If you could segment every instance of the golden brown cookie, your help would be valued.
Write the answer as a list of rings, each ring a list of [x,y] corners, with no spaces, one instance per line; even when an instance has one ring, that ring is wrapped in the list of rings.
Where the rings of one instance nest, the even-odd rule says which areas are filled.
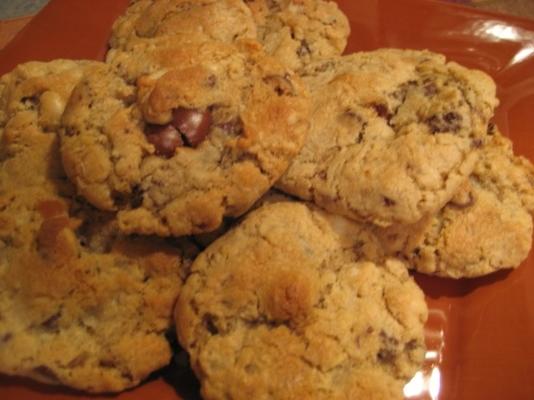
[[[182,290],[176,310],[176,321],[180,343],[189,352],[192,366],[201,382],[201,393],[204,399],[353,399],[358,398],[401,399],[403,385],[420,366],[424,356],[423,327],[427,313],[423,294],[408,274],[404,264],[392,259],[378,265],[360,260],[354,251],[360,226],[342,217],[332,215],[302,203],[281,202],[266,205],[248,214],[244,221],[201,253],[192,266],[192,272]]]
[[[256,27],[251,13],[242,0],[141,0],[132,2],[123,15],[115,21],[110,40],[110,50],[107,56],[108,61],[112,60],[116,55],[123,51],[129,52],[136,43],[164,36],[173,36],[178,40],[185,38],[201,41],[216,41],[231,43],[236,40],[245,38],[254,39],[256,35]]]
[[[120,229],[126,233],[156,234],[162,236],[209,232],[220,226],[223,216],[241,216],[278,179],[301,148],[307,133],[308,101],[305,90],[296,76],[264,53],[256,42],[246,42],[237,47],[220,43],[199,43],[185,47],[157,47],[146,53],[141,69],[150,72],[139,77],[136,85],[111,73],[109,68],[94,69],[76,88],[65,113],[61,149],[65,169],[81,195],[98,208],[105,210],[117,210]]]
[[[513,153],[511,141],[496,132],[482,151],[481,157],[469,179],[451,201],[435,216],[428,217],[415,226],[402,228],[392,228],[379,233],[380,241],[386,246],[389,253],[395,253],[404,258],[410,266],[423,273],[454,278],[475,277],[485,275],[502,269],[518,267],[528,254],[532,243],[532,215],[534,211],[534,168],[528,160]]]
[[[189,41],[213,41],[232,43],[242,39],[257,39],[264,47],[266,52],[291,69],[299,69],[311,61],[342,54],[345,48],[350,31],[348,20],[334,1],[316,0],[246,0],[204,0],[193,2],[182,0],[141,0],[132,3],[121,17],[114,24],[107,61],[117,65],[124,56],[134,54],[142,58],[139,45],[149,43],[156,38],[169,37],[176,44]]]
[[[0,159],[2,163],[0,170],[0,190],[7,187],[32,185],[41,186],[60,184],[60,180],[50,181],[51,176],[58,179],[65,177],[58,155],[58,138],[56,134],[60,124],[62,115],[73,88],[81,78],[85,68],[97,63],[87,61],[56,60],[48,63],[34,62],[22,64],[0,78]]]
[[[473,170],[479,149],[484,143],[489,120],[497,103],[495,96],[495,85],[489,76],[480,71],[470,70],[431,52],[393,49],[383,49],[372,52],[358,53],[308,65],[303,74],[305,82],[310,86],[313,105],[310,133],[303,149],[277,184],[279,189],[356,220],[384,226],[415,223],[424,216],[435,213],[449,201]]]
[[[347,18],[338,7],[335,1],[321,0],[244,0],[252,11],[258,32],[258,39],[264,46],[267,53],[273,56],[285,65],[295,70],[299,70],[310,62],[335,56],[341,55],[345,49],[350,31],[350,26]]]
[[[74,189],[69,185],[61,168],[57,139],[57,131],[63,107],[74,85],[95,63],[81,63],[61,60],[48,63],[31,63],[22,65],[0,79],[1,130],[0,195],[0,372],[10,375],[26,376],[47,383],[64,385],[90,392],[115,392],[134,386],[152,372],[166,365],[171,359],[171,348],[165,336],[172,324],[171,314],[187,269],[181,246],[155,238],[129,238],[120,234],[113,214],[100,212],[74,198]]]

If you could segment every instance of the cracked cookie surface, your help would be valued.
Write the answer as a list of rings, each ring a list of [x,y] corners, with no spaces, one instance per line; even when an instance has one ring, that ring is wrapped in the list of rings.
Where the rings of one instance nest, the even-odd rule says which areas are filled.
[[[192,265],[192,272],[184,286],[176,308],[176,323],[180,343],[189,352],[192,366],[201,382],[201,392],[204,399],[293,399],[297,398],[334,399],[372,398],[381,399],[402,398],[402,386],[420,366],[424,356],[423,326],[428,314],[423,294],[408,274],[404,264],[390,258],[381,265],[359,260],[354,251],[360,226],[344,218],[326,213],[313,206],[295,202],[281,202],[263,206],[249,214],[244,221],[201,253]]]
[[[56,179],[50,181],[49,176],[64,177],[58,154],[58,138],[55,133],[60,125],[63,112],[72,90],[82,77],[84,69],[97,63],[86,61],[56,60],[48,63],[32,62],[22,64],[0,78],[0,161],[3,165],[0,169],[0,190],[17,186],[33,185],[44,187],[52,187],[61,183]]]
[[[21,65],[0,79],[0,122],[1,126],[0,199],[0,371],[5,374],[29,377],[45,383],[63,385],[90,392],[111,392],[123,390],[136,385],[153,371],[166,365],[171,357],[171,350],[165,336],[172,323],[171,314],[184,277],[186,267],[180,246],[155,238],[135,239],[121,236],[113,215],[101,212],[74,199],[75,190],[68,182],[61,168],[57,138],[57,130],[63,109],[74,86],[87,70],[97,63],[59,60],[48,63],[30,63]]]
[[[511,141],[495,132],[481,153],[481,157],[469,179],[455,197],[437,214],[423,221],[417,226],[381,233],[379,241],[387,246],[387,251],[396,253],[405,259],[410,266],[423,273],[454,278],[475,277],[485,275],[503,269],[517,267],[527,256],[531,248],[532,234],[532,215],[534,211],[534,168],[527,159],[513,154]],[[406,239],[406,232],[411,232]]]
[[[303,72],[303,78],[310,87],[313,106],[310,133],[304,147],[277,185],[280,189],[350,218],[383,226],[399,223],[407,224],[416,222],[424,216],[438,211],[451,198],[473,170],[481,146],[485,140],[489,120],[497,103],[493,80],[481,71],[469,70],[453,62],[446,62],[444,57],[427,51],[385,49],[372,52],[349,55],[309,65]]]
[[[178,42],[183,39],[193,38],[198,41],[203,40],[219,41],[229,43],[245,38],[256,39],[256,27],[250,11],[241,0],[203,0],[192,2],[188,0],[142,0],[132,2],[123,15],[118,18],[114,24],[110,41],[110,50],[107,55],[107,60],[111,61],[122,52],[130,52],[133,47],[140,42],[163,36],[171,36]]]
[[[162,236],[208,232],[218,228],[224,216],[238,216],[245,212],[281,175],[302,146],[308,130],[308,95],[297,77],[265,54],[256,42],[242,42],[239,47],[218,43],[200,43],[186,47],[156,47],[144,56],[143,66],[138,69],[145,71],[135,85],[110,73],[110,67],[98,69],[87,76],[76,88],[63,118],[65,129],[61,137],[62,159],[68,175],[76,185],[79,193],[101,210],[117,210],[120,229],[126,233],[156,234]]]
[[[110,50],[107,55],[107,61],[116,64],[124,54],[139,53],[138,48],[139,44],[154,38],[166,36],[171,38],[176,44],[190,40],[232,43],[241,39],[256,39],[263,45],[266,52],[291,69],[298,70],[311,61],[342,54],[346,46],[350,28],[347,18],[333,1],[315,0],[278,0],[274,1],[256,0],[243,1],[239,0],[204,0],[193,3],[183,0],[141,0],[131,4],[123,15],[115,21],[110,42]]]
[[[299,70],[310,62],[325,58],[341,55],[345,49],[350,31],[350,26],[347,18],[334,1],[314,0],[244,0],[251,10],[258,29],[258,40],[264,45],[266,52],[270,54],[292,69]]]
[[[360,229],[352,234],[359,243],[355,248],[361,258],[379,263],[388,257],[400,258],[411,268],[425,274],[457,279],[484,276],[503,269],[517,268],[525,259],[531,250],[533,228],[532,217],[534,206],[534,168],[527,158],[514,155],[511,141],[493,128],[486,145],[480,150],[480,157],[472,173],[452,199],[434,215],[424,217],[413,225],[395,225],[385,228],[359,222]],[[265,202],[276,202],[292,200],[272,191],[261,200]]]

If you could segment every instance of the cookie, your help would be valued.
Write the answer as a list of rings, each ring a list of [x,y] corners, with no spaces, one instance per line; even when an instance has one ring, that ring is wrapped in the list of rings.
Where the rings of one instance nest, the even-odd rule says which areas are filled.
[[[93,63],[88,61],[56,60],[48,63],[34,62],[22,64],[0,78],[0,159],[2,163],[0,170],[0,190],[8,187],[33,185],[38,186],[59,185],[58,179],[65,178],[58,155],[58,138],[55,133],[59,127],[62,115],[72,89],[82,77],[84,69]],[[54,182],[50,181],[50,176],[54,176]]]
[[[437,214],[408,229],[391,229],[379,233],[380,242],[386,245],[386,251],[397,254],[406,259],[409,265],[422,273],[454,278],[477,277],[503,269],[518,267],[527,256],[531,247],[533,227],[531,218],[534,211],[534,169],[531,163],[524,158],[513,154],[511,141],[496,132],[482,151],[481,157],[469,179],[455,197]]]
[[[251,10],[258,28],[258,39],[264,46],[266,51],[287,66],[295,70],[299,70],[310,62],[335,56],[341,55],[345,49],[350,31],[350,25],[347,18],[334,1],[318,0],[245,0]]]
[[[55,61],[48,63],[31,63],[22,65],[0,79],[2,131],[0,174],[2,178],[0,185],[0,373],[29,377],[45,383],[64,385],[90,392],[115,392],[134,386],[155,370],[167,365],[172,355],[170,346],[165,336],[172,325],[171,314],[189,264],[184,257],[185,247],[156,238],[130,238],[120,234],[113,214],[100,212],[74,198],[74,190],[65,179],[65,174],[61,169],[57,137],[58,116],[73,86],[94,63],[83,64],[65,61]]]
[[[231,43],[243,39],[256,39],[264,45],[265,51],[291,69],[299,69],[311,61],[338,55],[344,51],[350,31],[350,26],[346,16],[341,12],[335,2],[320,0],[279,0],[275,1],[255,0],[244,1],[238,0],[204,0],[193,3],[183,0],[141,0],[131,4],[123,15],[114,24],[106,61],[117,64],[117,57],[122,57],[126,53],[134,53],[143,56],[136,48],[141,43],[154,38],[168,36],[176,43],[189,40],[202,41],[216,41]]]
[[[155,239],[136,239],[114,238],[114,228],[107,223],[84,223],[69,214],[69,204],[62,199],[35,189],[0,194],[2,228],[0,232],[0,365],[0,371],[5,374],[29,377],[50,384],[59,384],[90,392],[116,392],[137,385],[152,372],[169,364],[172,353],[165,336],[171,325],[170,314],[182,284],[183,274],[182,256],[179,250]]]
[[[302,398],[325,399],[369,398],[391,399],[402,398],[402,386],[419,369],[424,357],[424,341],[423,328],[427,312],[423,294],[408,274],[404,264],[392,259],[379,265],[359,260],[354,251],[359,227],[345,218],[329,214],[302,203],[281,202],[266,205],[248,214],[244,221],[201,253],[192,265],[192,271],[183,288],[176,307],[176,322],[179,341],[189,353],[192,366],[201,382],[201,393],[204,399],[291,399]]]
[[[61,138],[62,160],[69,178],[75,183],[80,194],[100,210],[117,210],[120,229],[125,233],[154,234],[161,236],[176,236],[213,231],[220,225],[224,216],[240,216],[280,177],[303,144],[308,127],[308,95],[297,77],[262,52],[255,42],[242,43],[241,47],[214,42],[179,48],[157,48],[144,56],[153,72],[138,79],[136,87],[123,78],[110,74],[110,67],[95,69],[76,88],[63,118],[65,128]],[[171,62],[177,58],[181,61],[178,65]]]
[[[184,0],[140,0],[131,3],[123,15],[118,18],[114,23],[110,40],[110,50],[107,54],[107,60],[111,61],[123,51],[129,52],[139,42],[146,41],[156,37],[171,36],[178,42],[182,39],[190,39],[231,43],[242,38],[256,39],[256,27],[250,11],[241,0],[202,0],[193,2]]]
[[[448,202],[473,170],[480,148],[485,140],[489,120],[497,103],[494,81],[481,71],[467,69],[453,62],[447,62],[443,56],[426,51],[385,49],[371,52],[353,54],[309,65],[303,72],[304,81],[311,87],[312,111],[310,134],[304,147],[276,186],[281,190],[317,204],[331,211],[356,220],[384,226],[415,223],[424,216],[435,213]]]
[[[472,173],[452,199],[436,214],[424,217],[413,225],[393,225],[385,229],[371,224],[359,223],[360,229],[352,233],[356,243],[354,250],[360,258],[380,264],[389,257],[401,258],[408,267],[424,274],[458,279],[480,277],[500,270],[518,267],[530,253],[533,231],[532,216],[534,208],[534,168],[526,158],[513,155],[512,142],[493,129],[488,142],[481,151],[481,156]],[[257,203],[262,204],[285,201],[297,201],[272,190]]]
[[[246,47],[248,41],[237,42],[236,47],[219,42],[200,40],[194,37],[181,37],[174,35],[165,35],[133,43],[126,51],[118,52],[107,62],[115,73],[124,79],[127,83],[136,86],[139,78],[145,75],[162,74],[169,70],[184,67],[191,67],[205,64],[211,68],[218,69],[217,62],[228,62],[227,57],[229,52],[239,53],[239,48]],[[259,47],[257,43],[251,46]]]

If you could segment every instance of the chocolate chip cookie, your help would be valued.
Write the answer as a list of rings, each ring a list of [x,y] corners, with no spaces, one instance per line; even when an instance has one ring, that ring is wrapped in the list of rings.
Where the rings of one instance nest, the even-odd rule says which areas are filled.
[[[513,154],[511,141],[495,132],[482,152],[481,157],[469,179],[454,198],[437,214],[409,229],[392,229],[381,233],[380,242],[389,247],[386,251],[395,252],[406,259],[409,265],[423,273],[455,278],[474,277],[488,274],[502,269],[517,267],[527,256],[531,248],[532,234],[532,215],[534,211],[534,169],[531,163],[524,158]],[[411,234],[406,237],[406,232],[419,231],[417,235]]]
[[[258,29],[258,40],[264,45],[266,52],[272,55],[287,66],[295,70],[300,69],[310,62],[342,54],[346,46],[348,37],[350,33],[350,26],[347,18],[334,1],[318,0],[244,0],[251,10]]]
[[[215,42],[175,48],[157,48],[145,55],[152,72],[139,77],[134,86],[126,79],[113,75],[108,67],[94,69],[75,89],[63,118],[65,128],[61,138],[62,159],[68,175],[76,185],[80,194],[101,210],[117,210],[120,229],[126,233],[155,234],[161,236],[182,235],[212,231],[220,226],[223,216],[241,216],[280,177],[303,144],[308,127],[308,101],[305,90],[296,76],[264,53],[256,42],[242,42],[239,47]],[[168,64],[168,60],[175,59],[179,54],[180,64]]]
[[[257,36],[256,27],[250,11],[241,0],[203,0],[195,2],[180,0],[139,0],[131,3],[124,15],[118,18],[113,27],[109,50],[105,59],[121,75],[133,83],[141,74],[147,74],[166,66],[174,66],[181,63],[184,57],[186,63],[191,63],[191,56],[195,55],[188,48],[199,49],[199,42],[208,45],[214,41],[212,49],[216,48],[218,43],[231,43],[244,39],[253,39]],[[162,51],[171,47],[173,51]],[[202,54],[197,54],[199,60]]]
[[[2,163],[0,170],[0,191],[8,187],[33,185],[37,186],[56,185],[60,184],[59,178],[65,178],[58,155],[58,139],[56,132],[59,127],[62,115],[73,88],[82,77],[84,69],[94,63],[87,61],[56,60],[48,63],[33,62],[22,64],[0,78],[0,159]]]
[[[280,189],[350,218],[383,226],[415,223],[424,216],[435,213],[448,202],[473,170],[479,149],[484,144],[489,120],[497,103],[494,81],[482,72],[465,68],[453,62],[447,62],[443,56],[426,51],[386,49],[363,53],[358,53],[308,65],[303,72],[304,81],[311,87],[313,107],[310,134],[305,146],[278,183]]]
[[[188,0],[140,0],[130,4],[125,13],[116,20],[113,27],[110,42],[110,50],[107,55],[107,60],[111,61],[123,52],[130,52],[135,45],[153,38],[165,36],[172,36],[176,42],[186,39],[193,39],[199,41],[218,41],[228,43],[244,38],[254,39],[257,35],[255,23],[251,13],[242,0],[202,0],[193,2]]]
[[[0,373],[24,376],[48,383],[64,385],[91,392],[115,392],[134,386],[152,372],[166,365],[171,357],[171,348],[165,336],[171,325],[171,314],[188,267],[183,255],[185,247],[156,238],[129,238],[120,234],[113,214],[100,212],[74,198],[74,189],[69,185],[61,168],[57,137],[58,125],[70,91],[87,70],[98,64],[58,60],[48,63],[31,63],[22,65],[0,79],[0,100],[2,141],[0,145],[0,252]]]
[[[201,382],[201,393],[204,399],[343,399],[367,398],[402,399],[402,386],[419,368],[424,356],[423,326],[428,314],[423,294],[408,274],[403,264],[392,259],[378,265],[358,259],[354,252],[359,226],[342,217],[332,215],[302,203],[281,202],[266,205],[248,214],[244,221],[201,253],[192,265],[192,272],[181,291],[176,310],[176,321],[179,341],[189,353],[192,366]]]

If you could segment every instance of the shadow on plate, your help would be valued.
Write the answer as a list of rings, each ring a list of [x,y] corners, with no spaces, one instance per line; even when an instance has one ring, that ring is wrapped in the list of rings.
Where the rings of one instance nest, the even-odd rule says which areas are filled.
[[[462,297],[474,291],[480,287],[494,284],[505,279],[511,273],[512,269],[507,269],[496,272],[489,275],[478,278],[464,279],[459,279],[443,278],[430,276],[415,272],[412,275],[427,296],[433,299],[438,299],[444,297],[451,298],[458,297]]]

